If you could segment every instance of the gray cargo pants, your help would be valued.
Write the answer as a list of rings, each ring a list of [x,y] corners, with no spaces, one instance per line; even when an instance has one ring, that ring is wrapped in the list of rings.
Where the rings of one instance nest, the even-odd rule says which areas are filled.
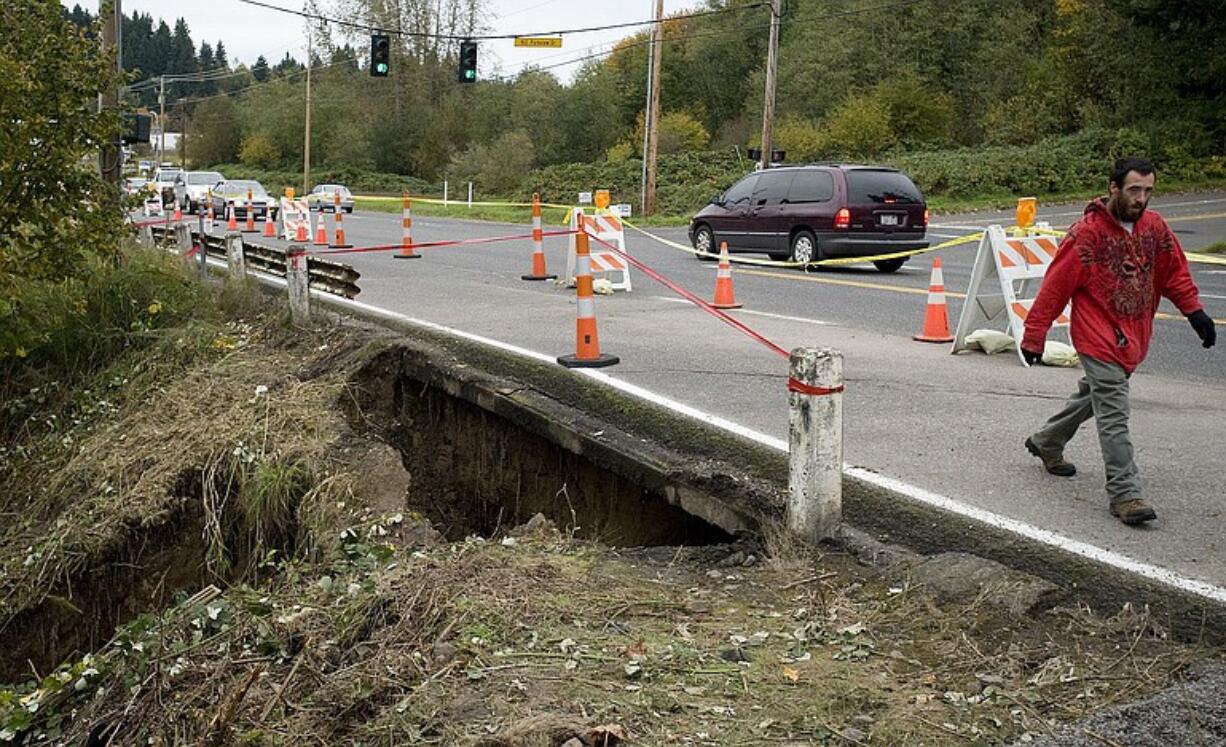
[[[1094,416],[1096,422],[1106,475],[1106,491],[1112,504],[1141,497],[1141,487],[1128,428],[1129,411],[1129,375],[1121,366],[1081,355],[1080,359],[1085,373],[1079,383],[1077,392],[1068,399],[1064,408],[1046,422],[1032,438],[1034,444],[1042,453],[1060,453],[1083,422]]]

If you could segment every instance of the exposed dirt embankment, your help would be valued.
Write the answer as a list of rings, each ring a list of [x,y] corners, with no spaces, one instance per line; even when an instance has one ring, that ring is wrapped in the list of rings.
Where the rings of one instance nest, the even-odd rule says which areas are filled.
[[[791,544],[770,530],[770,495],[755,464],[742,474],[722,460],[634,437],[634,413],[596,422],[578,405],[603,395],[562,379],[546,396],[522,370],[477,370],[424,340],[404,341],[360,325],[331,323],[309,330],[291,328],[277,313],[173,331],[150,349],[120,361],[52,412],[31,406],[32,424],[0,453],[0,692],[0,742],[95,743],[287,744],[296,743],[543,745],[818,743],[929,744],[999,743],[1161,688],[1207,652],[1169,641],[1159,623],[1137,609],[1098,618],[1087,609],[1052,607],[1054,595],[966,557],[922,559],[891,551],[876,565]]]

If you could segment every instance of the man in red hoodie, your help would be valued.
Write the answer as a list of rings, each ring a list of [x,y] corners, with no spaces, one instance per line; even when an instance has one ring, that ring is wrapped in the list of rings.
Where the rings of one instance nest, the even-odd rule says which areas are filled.
[[[1138,158],[1123,158],[1115,162],[1109,179],[1109,196],[1089,203],[1082,219],[1070,228],[1046,274],[1037,297],[1027,317],[1021,349],[1027,364],[1040,363],[1047,331],[1071,299],[1071,337],[1086,372],[1066,406],[1025,442],[1026,449],[1041,459],[1048,473],[1072,477],[1077,469],[1063,458],[1063,448],[1085,420],[1095,417],[1104,462],[1111,513],[1126,524],[1137,525],[1157,518],[1153,509],[1141,498],[1141,488],[1128,429],[1129,407],[1129,377],[1146,356],[1160,299],[1165,296],[1185,315],[1206,349],[1216,344],[1214,320],[1205,313],[1180,244],[1161,215],[1147,209],[1156,179],[1152,162]]]

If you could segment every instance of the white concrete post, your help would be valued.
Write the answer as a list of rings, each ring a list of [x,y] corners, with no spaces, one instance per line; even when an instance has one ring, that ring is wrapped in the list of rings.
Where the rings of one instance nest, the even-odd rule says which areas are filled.
[[[841,520],[842,472],[842,354],[826,348],[798,348],[791,351],[789,378],[789,495],[785,518],[789,530],[804,540],[814,542],[835,536]]]
[[[292,320],[296,323],[303,324],[309,321],[310,316],[307,256],[305,250],[300,246],[291,246],[286,252],[286,274]]]
[[[151,225],[144,225],[138,231],[139,241],[145,248],[152,248],[154,245],[154,239]]]
[[[191,250],[192,246],[192,238],[189,226],[182,223],[174,225],[174,234],[179,255],[185,258]]]
[[[472,206],[473,196],[473,183],[470,181],[468,184],[468,194],[467,206],[470,210]]]
[[[240,281],[246,280],[246,272],[243,240],[241,234],[237,232],[230,232],[224,237],[228,269],[231,277]]]
[[[445,208],[448,202],[448,182],[449,181],[445,180],[443,186],[443,202]]]

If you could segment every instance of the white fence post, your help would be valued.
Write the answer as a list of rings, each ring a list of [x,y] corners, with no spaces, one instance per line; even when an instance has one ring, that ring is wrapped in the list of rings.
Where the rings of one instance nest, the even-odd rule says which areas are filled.
[[[443,204],[445,208],[448,203],[448,189],[449,185],[447,180],[445,180],[443,186]]]
[[[236,280],[243,281],[246,277],[246,272],[243,239],[239,232],[230,232],[225,235],[225,247],[229,274]]]
[[[841,521],[842,474],[842,354],[826,348],[798,348],[791,351],[789,378],[789,495],[785,518],[789,530],[804,540],[815,542],[835,536]]]
[[[473,183],[470,181],[468,184],[468,196],[467,205],[468,209],[471,209],[473,200]]]
[[[182,223],[174,225],[174,234],[179,255],[186,258],[192,247],[192,239],[190,227]]]
[[[291,246],[286,252],[286,274],[292,320],[298,324],[304,324],[309,321],[310,316],[309,297],[309,281],[306,251],[300,246]]]

